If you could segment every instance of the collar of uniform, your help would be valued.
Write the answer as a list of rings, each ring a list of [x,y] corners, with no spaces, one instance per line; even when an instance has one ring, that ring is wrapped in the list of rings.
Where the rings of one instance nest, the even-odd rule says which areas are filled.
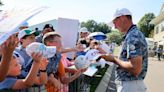
[[[16,47],[16,49],[21,50],[22,48],[21,44],[20,46]]]
[[[131,26],[128,30],[126,34],[123,35],[123,41],[125,39],[127,35],[132,29],[136,27],[136,25],[131,25]]]
[[[24,49],[22,45],[17,48],[20,50],[25,50],[25,47]]]

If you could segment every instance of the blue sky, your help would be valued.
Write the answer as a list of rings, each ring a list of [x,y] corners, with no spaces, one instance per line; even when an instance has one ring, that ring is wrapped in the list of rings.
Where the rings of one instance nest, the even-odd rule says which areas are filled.
[[[156,16],[159,14],[161,7],[164,2],[163,0],[0,0],[7,6],[13,6],[15,5],[23,7],[23,6],[28,5],[42,5],[50,7],[50,8],[35,16],[31,19],[30,18],[29,23],[33,24],[48,20],[55,19],[56,19],[59,17],[65,18],[78,19],[80,22],[90,20],[88,19],[92,19],[98,22],[103,22],[108,23],[111,19],[116,9],[121,8],[127,8],[132,12],[133,18],[134,23],[138,23],[138,22],[145,13],[149,13],[151,12],[155,14]]]

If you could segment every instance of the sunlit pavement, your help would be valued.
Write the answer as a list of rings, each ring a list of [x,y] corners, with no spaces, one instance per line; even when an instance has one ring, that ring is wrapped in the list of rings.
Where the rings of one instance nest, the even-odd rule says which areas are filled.
[[[164,69],[164,59],[161,59],[161,61],[157,61],[159,60],[155,57],[156,58],[149,57],[149,62],[147,75],[144,81],[145,81],[146,85],[148,89],[148,91],[146,92],[164,92],[164,71],[163,73]]]

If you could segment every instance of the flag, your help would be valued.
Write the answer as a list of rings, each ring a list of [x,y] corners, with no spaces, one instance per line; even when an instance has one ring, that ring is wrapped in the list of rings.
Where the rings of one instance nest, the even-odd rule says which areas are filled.
[[[0,44],[2,44],[8,37],[14,33],[18,32],[19,31],[18,28],[20,26],[26,22],[28,21],[26,20],[28,20],[40,12],[46,9],[48,7],[41,7],[32,6],[28,7],[20,7],[22,8],[15,7],[11,9],[1,11],[0,14],[0,33],[3,35],[0,35]]]

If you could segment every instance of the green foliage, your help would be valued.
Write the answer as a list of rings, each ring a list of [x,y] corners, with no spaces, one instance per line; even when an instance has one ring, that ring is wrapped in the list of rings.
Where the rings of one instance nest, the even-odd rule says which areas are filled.
[[[94,27],[95,29],[97,25],[96,21],[92,20],[88,20],[87,22],[83,22],[81,23],[81,27],[85,27],[91,32],[95,31],[94,30]]]
[[[107,38],[109,42],[114,42],[119,45],[121,42],[123,35],[124,34],[122,34],[117,30],[112,30],[111,32],[107,34]]]
[[[88,30],[91,32],[101,32],[105,33],[105,34],[110,32],[111,30],[111,29],[107,24],[103,23],[97,23],[96,21],[92,20],[88,20],[87,22],[83,22],[81,23],[81,27],[85,27],[89,29]]]
[[[94,31],[98,32],[100,32],[98,31],[105,33],[105,34],[111,32],[111,29],[107,24],[103,23],[99,23],[98,26],[97,30]]]
[[[149,38],[149,36],[151,32],[154,28],[154,25],[149,23],[151,22],[150,21],[155,18],[155,15],[152,13],[148,13],[146,14],[142,17],[138,23],[138,27],[140,31],[141,30],[147,38],[148,36]]]

